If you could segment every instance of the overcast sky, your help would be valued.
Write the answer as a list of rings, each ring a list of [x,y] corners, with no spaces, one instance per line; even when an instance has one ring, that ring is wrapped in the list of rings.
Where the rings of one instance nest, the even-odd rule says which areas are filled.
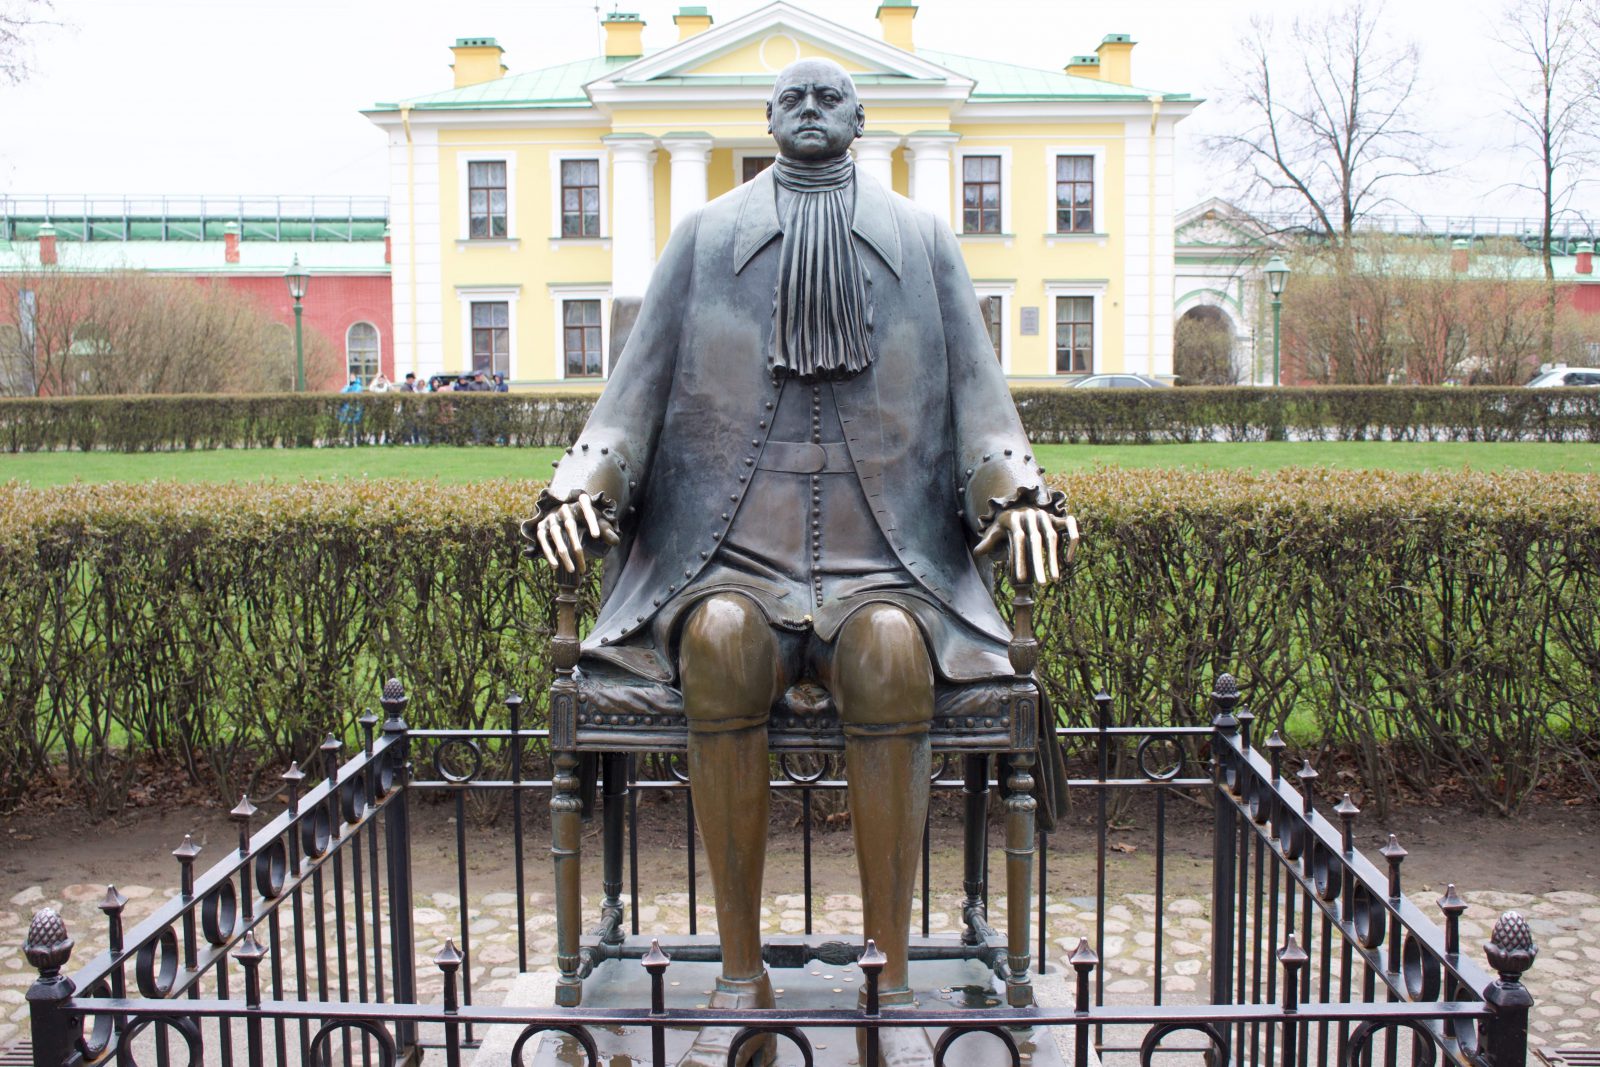
[[[66,194],[384,194],[384,137],[358,112],[363,106],[450,87],[449,46],[456,36],[496,36],[512,72],[594,55],[598,39],[596,5],[579,0],[55,0],[60,27],[39,30],[33,48],[34,74],[22,87],[0,87],[0,192]],[[1226,61],[1253,14],[1275,12],[1282,16],[1327,8],[1333,0],[921,0],[914,36],[927,47],[1054,69],[1114,31],[1135,37],[1134,80],[1143,86],[1215,98],[1226,88]],[[1444,147],[1439,160],[1447,177],[1401,190],[1410,211],[1532,217],[1539,209],[1534,195],[1506,187],[1523,167],[1502,114],[1504,87],[1494,71],[1507,61],[1496,20],[1505,0],[1389,0],[1386,22],[1392,33],[1419,41],[1427,97],[1421,112]],[[1237,184],[1200,151],[1204,133],[1228,126],[1229,115],[1211,102],[1180,126],[1179,205],[1230,192]],[[647,49],[676,41],[676,0],[626,0],[645,17]],[[805,0],[806,8],[876,36],[875,0]],[[707,0],[720,23],[762,6],[761,0]],[[1587,214],[1600,214],[1600,193],[1589,191],[1574,203]]]

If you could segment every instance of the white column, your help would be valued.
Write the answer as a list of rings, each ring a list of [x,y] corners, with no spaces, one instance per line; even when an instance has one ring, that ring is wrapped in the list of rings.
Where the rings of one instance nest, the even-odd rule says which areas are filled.
[[[951,171],[951,152],[960,135],[952,132],[929,132],[913,134],[906,139],[911,153],[913,199],[950,225],[952,212]]]
[[[897,134],[868,132],[857,139],[853,146],[858,169],[876,179],[886,188],[893,189],[892,153],[899,145],[901,139]]]
[[[602,139],[610,152],[612,163],[611,199],[612,285],[613,297],[643,297],[653,266],[652,196],[653,187],[651,162],[655,146],[654,139],[647,136],[609,135]]]
[[[707,172],[709,155],[713,143],[709,136],[698,134],[668,134],[661,139],[670,156],[670,227],[674,230],[682,219],[705,204],[707,199]]]

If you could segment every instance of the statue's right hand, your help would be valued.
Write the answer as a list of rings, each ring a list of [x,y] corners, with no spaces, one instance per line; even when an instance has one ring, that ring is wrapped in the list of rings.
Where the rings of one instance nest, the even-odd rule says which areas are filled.
[[[615,546],[620,539],[612,524],[596,512],[589,494],[580,492],[573,501],[562,505],[542,519],[536,526],[536,538],[551,568],[560,566],[569,572],[586,570],[586,557],[583,549],[584,533],[594,540]],[[585,527],[579,526],[580,516]]]

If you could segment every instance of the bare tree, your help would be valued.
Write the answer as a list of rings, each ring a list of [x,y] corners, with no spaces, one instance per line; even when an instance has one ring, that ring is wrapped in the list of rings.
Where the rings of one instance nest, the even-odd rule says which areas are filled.
[[[1321,233],[1347,239],[1361,217],[1393,199],[1399,181],[1438,173],[1432,159],[1440,145],[1414,123],[1413,110],[1419,103],[1419,50],[1414,41],[1400,41],[1382,29],[1383,0],[1351,0],[1327,13],[1295,19],[1285,30],[1264,19],[1252,20],[1252,30],[1240,43],[1241,60],[1230,70],[1232,89],[1221,94],[1240,116],[1240,130],[1208,139],[1211,151],[1249,176],[1257,199],[1305,208]]]
[[[0,308],[19,309],[17,321],[0,328],[0,390],[21,395],[81,395],[287,391],[295,381],[292,333],[249,298],[220,284],[127,271],[87,274],[43,266],[34,271],[0,276]],[[327,384],[341,378],[341,355],[314,332],[307,337],[307,380]]]
[[[50,17],[54,6],[54,0],[0,0],[0,82],[17,84],[27,76],[31,68],[28,44],[30,36],[41,27],[55,24]]]
[[[1535,181],[1512,183],[1539,196],[1541,203],[1541,250],[1547,287],[1541,354],[1549,362],[1555,343],[1558,293],[1554,285],[1553,238],[1555,222],[1578,187],[1583,166],[1592,159],[1593,128],[1595,119],[1593,67],[1587,40],[1596,10],[1591,0],[1512,0],[1505,9],[1505,44],[1515,57],[1507,85],[1506,112],[1515,126],[1518,148],[1532,162]]]

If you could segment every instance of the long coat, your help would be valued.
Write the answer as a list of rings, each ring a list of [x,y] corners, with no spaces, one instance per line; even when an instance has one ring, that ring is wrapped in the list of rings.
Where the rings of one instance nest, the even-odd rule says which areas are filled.
[[[540,504],[541,515],[586,490],[616,523],[625,538],[608,563],[607,595],[583,651],[643,672],[618,646],[651,621],[660,605],[691,581],[716,551],[743,497],[768,435],[779,390],[765,358],[773,325],[781,231],[770,169],[696,212],[675,229],[654,274],[633,330],[580,438],[559,464]],[[853,236],[870,278],[875,359],[867,370],[833,387],[853,466],[884,537],[921,589],[975,629],[1003,643],[1009,635],[970,547],[999,508],[1019,501],[1057,510],[1061,503],[1045,488],[984,324],[958,245],[947,225],[857,170]]]

